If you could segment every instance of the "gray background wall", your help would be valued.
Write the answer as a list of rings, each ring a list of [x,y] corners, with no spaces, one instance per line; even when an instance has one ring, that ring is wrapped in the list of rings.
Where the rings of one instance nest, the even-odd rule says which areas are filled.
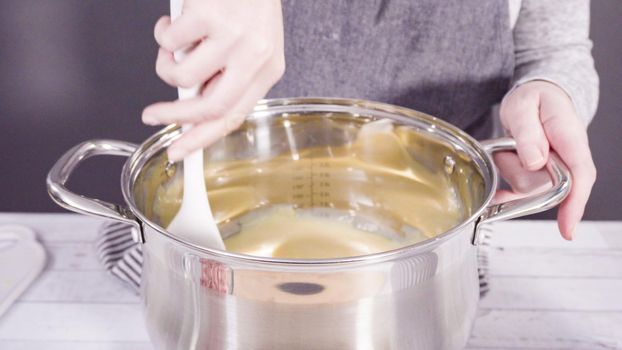
[[[3,0],[0,6],[0,118],[0,176],[2,188],[0,195],[0,211],[61,211],[48,199],[44,182],[46,173],[60,155],[76,143],[92,138],[112,138],[140,142],[156,130],[141,124],[139,116],[143,107],[152,101],[175,98],[175,91],[157,80],[153,69],[156,47],[152,38],[152,27],[158,17],[168,11],[168,1],[161,1]],[[589,130],[590,138],[599,176],[586,212],[587,219],[622,219],[622,71],[622,0],[592,0],[592,37],[595,43],[594,54],[601,77],[601,101],[598,113]],[[99,159],[87,162],[77,173],[69,186],[79,192],[114,201],[120,201],[118,180],[123,159]],[[550,217],[555,213],[548,213],[537,217]]]

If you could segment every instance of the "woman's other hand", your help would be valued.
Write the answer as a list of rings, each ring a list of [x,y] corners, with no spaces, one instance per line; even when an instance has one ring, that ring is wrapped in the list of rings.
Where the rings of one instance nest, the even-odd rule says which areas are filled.
[[[563,237],[571,241],[576,226],[582,218],[587,201],[596,178],[596,170],[590,151],[586,127],[577,115],[571,100],[565,92],[555,84],[543,81],[533,81],[521,85],[504,98],[500,111],[501,122],[507,133],[516,140],[518,157],[514,153],[504,152],[495,155],[495,159],[504,178],[511,185],[514,192],[500,191],[495,200],[507,200],[538,189],[544,184],[550,181],[548,174],[542,169],[547,161],[550,149],[556,152],[569,168],[572,175],[573,182],[570,194],[559,207],[558,218],[558,226]]]

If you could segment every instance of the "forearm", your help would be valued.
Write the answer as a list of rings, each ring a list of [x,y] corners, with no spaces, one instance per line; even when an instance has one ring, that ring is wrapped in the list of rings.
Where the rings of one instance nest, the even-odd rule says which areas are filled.
[[[591,53],[592,43],[589,38],[589,0],[523,0],[517,23],[514,29],[515,55],[515,70],[512,87],[534,80],[544,80],[552,82],[561,88],[569,95],[573,102],[578,115],[586,126],[594,116],[598,102],[599,82]]]

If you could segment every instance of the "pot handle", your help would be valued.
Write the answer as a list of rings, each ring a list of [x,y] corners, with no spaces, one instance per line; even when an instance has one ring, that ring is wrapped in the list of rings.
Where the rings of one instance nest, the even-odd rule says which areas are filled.
[[[48,174],[46,182],[49,195],[57,204],[64,208],[75,212],[102,217],[119,221],[133,225],[140,229],[140,223],[131,211],[127,207],[92,198],[87,197],[74,193],[66,188],[65,184],[77,166],[83,161],[93,156],[100,155],[108,155],[129,156],[134,153],[138,146],[134,144],[126,142],[113,140],[90,140],[79,144],[67,151],[55,164],[51,169]]]
[[[495,204],[489,205],[479,219],[477,225],[473,239],[473,244],[478,244],[480,239],[478,227],[483,224],[490,223],[497,221],[510,219],[544,211],[556,206],[561,203],[570,192],[572,182],[571,175],[567,167],[555,152],[550,152],[546,168],[550,174],[553,186],[544,192],[523,198]],[[482,141],[481,144],[486,152],[491,154],[498,151],[516,150],[516,141],[508,137],[500,138]]]

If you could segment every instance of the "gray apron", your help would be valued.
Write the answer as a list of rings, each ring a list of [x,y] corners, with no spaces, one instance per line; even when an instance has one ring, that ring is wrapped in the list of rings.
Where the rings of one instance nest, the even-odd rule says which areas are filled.
[[[489,116],[490,107],[501,100],[507,90],[514,69],[512,32],[509,23],[507,1],[497,0],[470,1],[466,0],[370,0],[363,1],[345,0],[283,0],[285,39],[286,73],[283,78],[269,93],[269,97],[327,96],[369,99],[409,107],[435,116],[454,124],[477,138],[489,137],[493,123]]]

